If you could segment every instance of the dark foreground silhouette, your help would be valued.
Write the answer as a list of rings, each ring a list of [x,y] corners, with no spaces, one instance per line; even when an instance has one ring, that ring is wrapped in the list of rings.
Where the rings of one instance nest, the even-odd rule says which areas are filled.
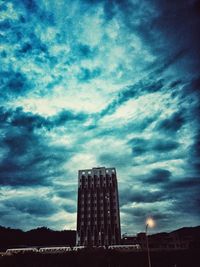
[[[8,248],[26,247],[33,246],[73,246],[75,245],[76,235],[76,231],[72,230],[54,231],[45,227],[43,227],[35,229],[25,232],[19,229],[15,229],[7,228],[0,226],[0,251],[4,251]]]
[[[124,253],[113,251],[91,251],[85,251],[73,252],[69,252],[65,254],[53,255],[31,254],[26,254],[11,256],[4,256],[0,258],[0,266],[3,267],[148,267],[147,254],[145,251],[139,252],[134,252]],[[151,252],[151,259],[152,267],[200,267],[200,250],[181,250],[179,251],[173,251]]]
[[[75,246],[76,240],[76,231],[72,230],[55,231],[44,227],[39,228],[30,230],[25,232],[19,229],[13,229],[0,226],[0,252],[6,251],[6,249],[11,248],[17,248],[34,247],[63,246]],[[171,245],[175,242],[180,244],[185,243],[187,248],[200,249],[200,226],[195,227],[185,227],[174,231],[170,233],[159,233],[149,236],[149,244],[150,248],[154,248],[159,247],[164,244]],[[138,237],[143,233],[139,233],[137,238],[133,238],[130,244],[140,244],[143,249],[146,244],[146,239],[143,240]],[[122,240],[122,244],[126,244],[128,243],[123,243],[129,239],[126,235]],[[183,248],[186,246],[179,246],[179,248]],[[166,246],[168,248],[171,246]],[[163,248],[165,246],[161,246]],[[143,235],[144,238],[144,232]]]

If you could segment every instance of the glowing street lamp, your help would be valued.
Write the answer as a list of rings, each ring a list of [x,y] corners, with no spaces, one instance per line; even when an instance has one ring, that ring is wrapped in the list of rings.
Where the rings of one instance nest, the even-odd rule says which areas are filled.
[[[149,267],[151,267],[150,251],[149,249],[148,234],[147,236],[148,227],[153,228],[155,226],[155,222],[152,218],[148,217],[150,218],[147,218],[146,223],[146,232],[145,230],[146,238],[147,251],[148,255],[148,263]]]
[[[150,217],[148,218],[147,218],[146,222],[146,226],[152,228],[155,226],[155,221]]]

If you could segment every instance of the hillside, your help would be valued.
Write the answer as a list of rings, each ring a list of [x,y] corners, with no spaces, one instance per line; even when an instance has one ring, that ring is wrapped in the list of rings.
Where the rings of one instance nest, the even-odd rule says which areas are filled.
[[[15,229],[7,228],[0,226],[0,250],[2,251],[10,247],[16,247],[37,246],[71,246],[75,246],[76,231],[72,230],[55,231],[47,228],[45,227],[35,229],[28,231],[25,232],[19,229]]]

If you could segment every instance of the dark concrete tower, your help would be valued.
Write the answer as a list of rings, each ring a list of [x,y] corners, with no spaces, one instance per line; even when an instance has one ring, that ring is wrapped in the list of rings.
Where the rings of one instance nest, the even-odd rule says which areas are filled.
[[[93,168],[90,170],[79,170],[78,177],[78,195],[77,218],[77,233],[76,244],[79,246],[83,245],[86,246],[99,246],[104,245],[119,244],[121,239],[120,222],[119,206],[118,191],[116,171],[115,168],[109,168],[102,167],[98,168]]]

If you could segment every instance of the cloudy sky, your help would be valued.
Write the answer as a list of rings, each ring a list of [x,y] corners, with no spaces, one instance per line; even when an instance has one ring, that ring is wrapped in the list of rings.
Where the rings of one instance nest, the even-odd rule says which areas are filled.
[[[119,186],[122,233],[126,232],[131,234],[143,231],[146,217],[151,215],[156,221],[156,226],[152,232],[169,231],[180,227],[200,225],[200,151],[199,116],[200,110],[199,99],[200,79],[199,40],[200,4],[194,0],[171,1],[147,0],[82,0],[9,0],[0,2],[0,53],[1,57],[0,72],[0,225],[28,230],[36,227],[45,226],[55,229],[76,229],[77,169],[85,169],[99,166],[116,167]]]

